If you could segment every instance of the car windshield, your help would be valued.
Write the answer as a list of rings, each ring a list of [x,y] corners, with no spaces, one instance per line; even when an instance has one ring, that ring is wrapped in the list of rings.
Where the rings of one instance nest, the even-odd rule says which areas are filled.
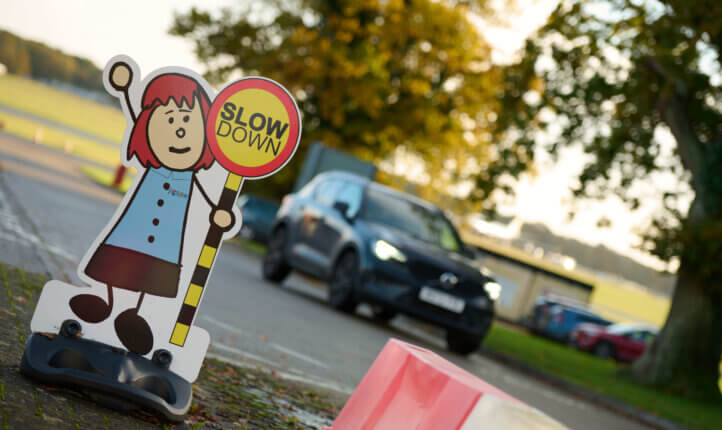
[[[440,211],[433,211],[421,205],[387,192],[368,187],[366,195],[361,212],[359,216],[368,221],[382,224],[403,232],[415,238],[435,245],[443,249],[456,252],[460,251],[461,247],[451,223],[444,217]]]
[[[624,323],[620,323],[618,324],[614,324],[609,326],[606,331],[612,334],[623,335],[630,332],[634,331],[634,327]]]

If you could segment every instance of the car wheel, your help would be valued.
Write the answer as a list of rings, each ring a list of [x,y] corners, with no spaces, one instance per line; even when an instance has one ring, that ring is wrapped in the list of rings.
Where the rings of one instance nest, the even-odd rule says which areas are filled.
[[[286,238],[286,229],[282,227],[275,230],[272,234],[268,244],[266,253],[264,257],[262,265],[263,277],[268,280],[276,283],[280,283],[287,277],[290,272],[291,268],[285,260],[284,254],[284,250]]]
[[[593,349],[593,354],[602,359],[609,359],[614,357],[615,353],[614,346],[607,342],[599,342]]]
[[[344,253],[337,262],[334,268],[329,284],[329,290],[328,301],[330,305],[336,309],[349,313],[354,312],[358,304],[355,298],[355,289],[358,272],[358,260],[355,253],[350,251]]]
[[[387,323],[397,315],[397,311],[383,306],[378,305],[374,305],[372,308],[372,312],[375,319],[382,322]]]
[[[473,335],[452,330],[447,330],[446,336],[447,346],[450,351],[463,355],[467,355],[472,353],[479,349],[483,338],[483,336]]]

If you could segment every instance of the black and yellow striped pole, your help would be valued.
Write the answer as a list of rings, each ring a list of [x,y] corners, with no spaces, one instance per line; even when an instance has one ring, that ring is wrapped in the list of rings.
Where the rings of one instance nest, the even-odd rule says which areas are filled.
[[[223,235],[224,230],[211,222],[211,226],[207,235],[197,263],[194,269],[190,284],[185,296],[182,306],[171,335],[170,343],[179,346],[184,346],[190,327],[193,321],[205,287]],[[220,197],[217,209],[223,209],[230,212],[237,197],[243,180],[242,176],[230,173],[227,178],[226,182]]]
[[[249,77],[231,83],[220,92],[211,105],[206,125],[208,142],[216,160],[229,172],[216,209],[232,211],[244,179],[255,179],[269,176],[284,166],[294,154],[300,140],[301,130],[300,114],[294,99],[284,87],[272,80],[260,77]],[[169,342],[180,347],[184,346],[201,300],[225,230],[212,223],[207,234],[177,319],[176,319]]]

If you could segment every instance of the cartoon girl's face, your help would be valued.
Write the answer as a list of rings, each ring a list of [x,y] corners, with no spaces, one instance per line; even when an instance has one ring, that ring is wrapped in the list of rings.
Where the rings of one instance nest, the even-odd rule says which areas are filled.
[[[154,155],[164,167],[175,170],[188,170],[198,163],[203,153],[205,137],[205,126],[199,100],[195,100],[193,108],[189,107],[185,102],[179,107],[171,97],[168,104],[158,106],[152,113],[149,120],[147,134],[150,147]]]

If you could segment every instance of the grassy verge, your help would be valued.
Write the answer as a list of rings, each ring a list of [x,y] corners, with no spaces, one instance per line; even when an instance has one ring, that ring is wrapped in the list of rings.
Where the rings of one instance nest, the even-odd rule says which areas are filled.
[[[0,336],[3,346],[0,350],[0,418],[4,428],[21,428],[30,430],[52,428],[96,429],[102,423],[102,428],[113,429],[189,428],[194,429],[318,429],[330,423],[340,409],[338,402],[305,386],[278,378],[275,373],[253,368],[241,368],[207,358],[194,385],[194,400],[183,426],[169,425],[143,412],[133,412],[129,416],[96,405],[81,393],[68,389],[35,384],[19,375],[18,368],[34,306],[47,278],[0,263],[0,286],[3,291],[0,295]]]
[[[71,133],[19,116],[0,111],[0,121],[3,125],[2,130],[8,133],[64,152],[111,167],[115,167],[120,163],[119,146],[117,149],[90,139],[83,138]]]
[[[89,165],[84,165],[78,169],[96,183],[107,187],[111,187],[115,174],[115,172]],[[133,181],[135,173],[132,167],[126,174],[123,181],[117,191],[124,193],[128,191]]]
[[[119,109],[104,104],[89,100],[69,92],[36,81],[9,74],[0,76],[0,104],[47,119],[107,140],[120,143],[123,136],[125,125],[125,117]]]
[[[612,361],[603,361],[589,354],[569,348],[563,345],[495,324],[484,342],[486,348],[528,364],[553,375],[623,401],[631,405],[692,428],[716,430],[722,428],[722,403],[706,403],[696,402],[640,386],[619,377],[618,370],[622,367]]]
[[[187,422],[192,425],[207,425],[211,423],[228,423],[217,428],[229,428],[228,424],[234,425],[238,428],[280,429],[293,429],[320,428],[322,423],[328,424],[339,411],[338,407],[315,392],[279,379],[273,375],[256,370],[241,369],[212,359],[206,359],[198,379],[194,387],[194,403],[190,410]]]

